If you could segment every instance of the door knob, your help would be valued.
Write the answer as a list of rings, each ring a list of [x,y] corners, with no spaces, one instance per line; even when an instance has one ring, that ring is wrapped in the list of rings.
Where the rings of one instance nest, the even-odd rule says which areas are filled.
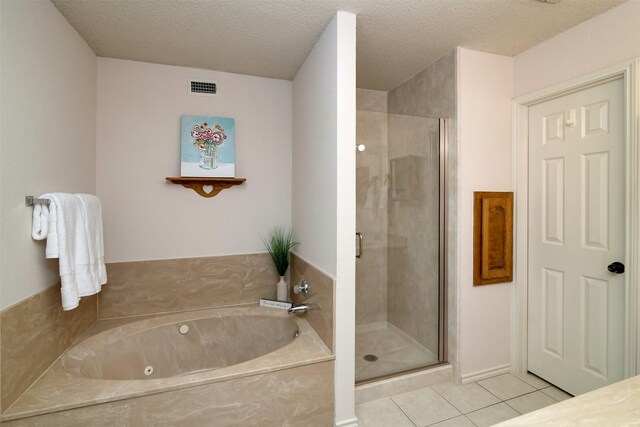
[[[608,271],[609,271],[616,274],[620,274],[624,273],[625,269],[625,267],[623,263],[618,262],[614,262],[609,265],[608,266]]]

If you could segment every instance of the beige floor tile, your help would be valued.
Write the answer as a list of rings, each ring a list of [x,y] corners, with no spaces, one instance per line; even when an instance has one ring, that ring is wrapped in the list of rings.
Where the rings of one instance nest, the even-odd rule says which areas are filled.
[[[442,396],[457,409],[464,414],[501,402],[500,400],[486,390],[475,383],[464,385],[457,385],[450,383],[444,383],[432,387],[434,390]]]
[[[460,416],[431,425],[428,427],[476,427],[467,417],[463,416]]]
[[[462,414],[431,388],[424,388],[415,391],[407,392],[392,396],[392,399],[411,420],[418,426],[425,426],[449,419]]]
[[[481,386],[502,400],[507,400],[529,393],[536,391],[536,389],[530,385],[510,374],[505,374],[476,382]]]
[[[528,373],[525,374],[521,376],[519,374],[517,377],[538,390],[545,388],[550,386],[550,384],[541,378],[535,375]]]
[[[574,397],[569,394],[553,386],[549,387],[539,390],[552,398],[557,401],[562,401]]]
[[[536,391],[536,392],[528,394],[506,401],[506,403],[520,413],[523,414],[537,410],[549,406],[558,402],[540,391]]]
[[[414,427],[414,425],[409,419],[390,398],[386,398],[379,400],[365,403],[356,406],[356,415],[358,419],[358,423],[359,427]]]
[[[520,415],[518,412],[505,403],[504,402],[472,412],[466,415],[476,426],[481,427],[490,426],[510,419]]]

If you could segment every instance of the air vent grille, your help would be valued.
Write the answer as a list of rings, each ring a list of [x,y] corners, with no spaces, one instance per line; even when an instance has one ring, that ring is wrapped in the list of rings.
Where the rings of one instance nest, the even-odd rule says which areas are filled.
[[[195,94],[212,95],[216,94],[217,90],[217,86],[215,82],[202,81],[190,80],[190,93]]]

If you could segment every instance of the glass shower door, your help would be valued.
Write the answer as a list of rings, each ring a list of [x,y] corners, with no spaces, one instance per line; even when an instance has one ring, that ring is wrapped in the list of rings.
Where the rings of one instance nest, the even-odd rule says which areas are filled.
[[[365,381],[423,368],[444,361],[442,307],[443,290],[441,250],[443,228],[441,224],[443,190],[442,186],[443,140],[440,135],[443,121],[439,119],[357,110],[357,144],[364,144],[366,150],[356,153],[356,227],[362,238],[357,250],[361,255],[356,261],[356,381]]]

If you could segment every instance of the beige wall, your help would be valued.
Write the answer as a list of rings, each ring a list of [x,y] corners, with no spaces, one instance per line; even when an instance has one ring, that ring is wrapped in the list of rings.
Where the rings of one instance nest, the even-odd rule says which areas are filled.
[[[112,59],[98,58],[97,194],[102,199],[105,234],[105,254],[108,262],[196,257],[260,252],[265,250],[260,235],[266,235],[273,226],[289,226],[291,222],[291,82],[212,71]],[[180,175],[180,118],[182,114],[234,117],[236,127],[236,176],[248,179],[243,185],[224,190],[213,198],[203,198],[190,189],[167,183],[164,177]],[[212,97],[188,95],[187,82],[190,78],[214,80],[218,85],[218,94]]]
[[[460,372],[463,379],[495,369],[508,369],[510,364],[512,297],[512,284],[505,283],[473,288],[473,191],[512,191],[511,101],[513,88],[513,58],[464,49],[458,49],[458,84],[459,162],[458,166],[459,194],[459,291],[460,340],[459,344]]]
[[[631,0],[625,3],[553,37],[515,56],[514,61],[514,78],[515,96],[519,96],[563,82],[640,55],[640,0]]]
[[[77,192],[96,193],[96,56],[92,51],[49,1],[1,1],[0,5],[1,25],[1,134],[0,159],[1,229],[0,308],[7,307],[54,284],[59,280],[57,260],[44,260],[44,242],[32,241],[30,234],[32,209],[24,206],[24,196],[51,192]]]

